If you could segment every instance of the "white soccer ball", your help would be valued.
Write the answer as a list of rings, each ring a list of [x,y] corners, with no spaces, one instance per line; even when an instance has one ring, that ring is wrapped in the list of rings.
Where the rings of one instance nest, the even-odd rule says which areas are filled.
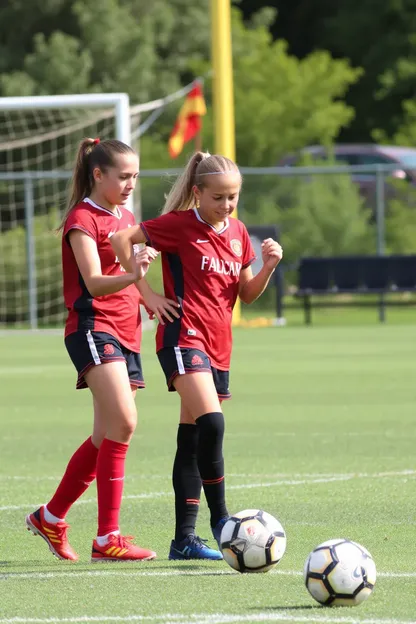
[[[275,566],[281,560],[286,548],[286,537],[284,529],[278,520],[265,511],[248,509],[235,514],[226,521],[221,533],[221,549],[225,560],[231,567],[240,572],[266,572]]]
[[[351,606],[358,605],[367,599],[373,591],[376,580],[376,566],[370,554],[363,546],[346,539],[334,539],[322,543],[311,552],[305,564],[304,571],[304,578],[307,589],[314,599],[325,606]]]

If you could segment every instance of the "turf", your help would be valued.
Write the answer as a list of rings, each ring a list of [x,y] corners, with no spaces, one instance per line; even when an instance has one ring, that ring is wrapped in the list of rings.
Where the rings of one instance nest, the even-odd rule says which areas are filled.
[[[0,622],[162,622],[214,624],[229,622],[274,622],[408,623],[416,620],[416,572],[415,357],[416,325],[396,324],[321,327],[317,326],[236,330],[231,383],[233,399],[225,405],[227,428],[225,448],[229,510],[236,511],[249,507],[264,508],[280,519],[287,532],[288,550],[274,573],[240,576],[224,563],[168,562],[167,555],[173,531],[173,502],[170,473],[176,438],[178,399],[167,392],[153,350],[153,336],[145,334],[143,352],[147,389],[137,396],[140,424],[129,454],[122,517],[123,533],[136,535],[138,542],[159,552],[157,561],[138,564],[89,564],[91,542],[96,530],[95,487],[69,513],[71,543],[81,556],[77,565],[55,560],[42,540],[24,531],[24,515],[51,495],[71,453],[90,432],[90,393],[74,390],[75,375],[58,334],[0,334],[1,435],[0,450],[1,523],[0,528]],[[333,537],[347,537],[367,546],[375,559],[379,575],[374,593],[366,603],[355,609],[328,609],[319,607],[306,592],[301,575],[305,559],[314,546]],[[199,534],[212,540],[206,508],[203,503],[198,524]]]

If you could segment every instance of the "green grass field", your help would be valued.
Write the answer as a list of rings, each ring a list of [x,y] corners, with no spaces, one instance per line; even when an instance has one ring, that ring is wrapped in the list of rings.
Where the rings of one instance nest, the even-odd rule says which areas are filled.
[[[0,533],[0,623],[128,622],[214,624],[246,622],[405,624],[416,621],[416,391],[415,358],[416,324],[375,324],[376,312],[372,310],[373,324],[344,326],[316,326],[236,330],[231,383],[234,398],[224,406],[227,424],[225,451],[229,510],[263,508],[278,517],[287,531],[287,552],[276,570],[263,575],[239,575],[224,563],[168,562],[167,555],[173,532],[173,500],[170,477],[176,437],[178,397],[168,394],[155,356],[152,334],[145,334],[143,351],[147,388],[137,396],[140,424],[129,453],[122,516],[122,532],[135,535],[139,544],[156,549],[158,560],[140,564],[89,564],[90,550],[96,527],[96,493],[93,485],[69,514],[71,543],[81,556],[76,565],[54,559],[43,541],[26,532],[24,525],[25,514],[50,497],[74,449],[90,433],[90,393],[74,391],[75,375],[59,335],[14,333],[0,335],[1,438],[0,445],[1,528]],[[302,570],[307,554],[321,541],[345,536],[365,545],[374,557],[379,575],[373,596],[359,608],[327,609],[315,604],[303,585]],[[198,532],[212,541],[206,508],[202,503]]]

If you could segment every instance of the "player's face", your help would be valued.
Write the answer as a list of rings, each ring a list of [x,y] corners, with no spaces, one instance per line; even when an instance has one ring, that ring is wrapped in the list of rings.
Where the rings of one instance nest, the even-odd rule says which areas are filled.
[[[96,187],[104,202],[111,206],[126,204],[135,187],[139,171],[139,164],[138,157],[134,154],[120,154],[115,157],[114,166],[109,168],[104,172],[100,172],[101,175],[97,176],[94,170],[94,175]]]
[[[241,187],[241,177],[238,171],[234,173],[218,174],[206,176],[205,186],[201,189],[195,188],[195,195],[200,203],[199,211],[203,219],[214,226],[223,223],[228,216],[230,216],[237,206]]]

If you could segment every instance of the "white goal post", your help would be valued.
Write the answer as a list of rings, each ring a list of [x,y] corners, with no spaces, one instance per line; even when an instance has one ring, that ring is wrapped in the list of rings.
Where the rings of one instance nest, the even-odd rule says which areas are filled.
[[[115,129],[116,138],[128,144],[130,143],[131,134],[129,96],[125,93],[112,93],[100,94],[76,94],[48,96],[18,97],[10,97],[0,98],[0,110],[21,110],[28,109],[32,110],[37,109],[92,108],[113,107],[115,111],[116,128]]]

